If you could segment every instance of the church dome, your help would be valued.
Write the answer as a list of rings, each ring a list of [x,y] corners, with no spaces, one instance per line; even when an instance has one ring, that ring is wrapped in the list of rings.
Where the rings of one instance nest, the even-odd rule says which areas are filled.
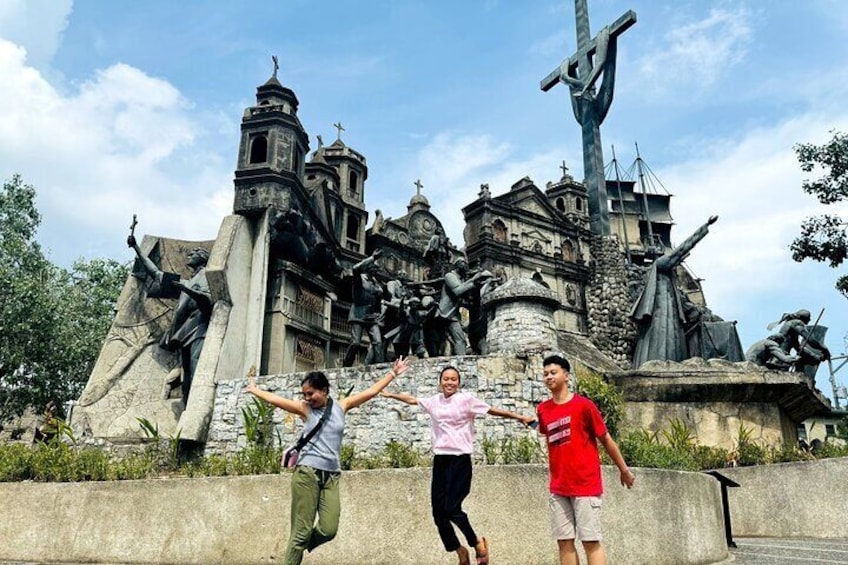
[[[422,194],[416,194],[411,197],[409,204],[409,207],[418,206],[430,207],[428,199]]]

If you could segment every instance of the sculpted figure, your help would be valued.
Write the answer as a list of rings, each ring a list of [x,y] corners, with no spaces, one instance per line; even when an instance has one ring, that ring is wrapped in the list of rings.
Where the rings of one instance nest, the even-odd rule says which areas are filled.
[[[657,259],[648,270],[644,287],[631,312],[631,317],[638,326],[638,339],[632,365],[635,369],[646,361],[653,360],[681,361],[689,357],[685,338],[684,325],[686,321],[680,294],[677,288],[675,270],[686,258],[698,242],[707,235],[709,226],[717,220],[717,216],[713,216],[672,252]]]
[[[184,403],[187,403],[193,377],[203,345],[212,311],[213,304],[209,286],[204,272],[210,253],[202,248],[194,248],[187,255],[187,265],[193,273],[189,280],[178,279],[173,280],[155,265],[151,259],[142,253],[134,236],[130,235],[127,240],[128,246],[132,248],[148,274],[153,277],[163,290],[167,291],[165,287],[169,285],[179,290],[178,301],[169,330],[164,334],[160,345],[168,350],[180,352],[182,369],[181,389]]]
[[[778,333],[785,336],[780,348],[787,354],[794,350],[797,356],[796,369],[803,371],[806,366],[816,366],[822,361],[830,358],[829,349],[822,343],[816,339],[808,325],[811,319],[810,311],[802,309],[792,313],[784,313],[779,321],[781,325]]]
[[[795,355],[790,355],[783,351],[782,346],[785,340],[785,336],[779,333],[758,341],[751,345],[747,351],[745,357],[747,361],[775,370],[787,370],[799,359]]]
[[[352,366],[364,331],[369,335],[370,345],[364,364],[380,363],[384,361],[384,356],[380,322],[382,309],[383,287],[374,274],[378,267],[377,260],[382,255],[382,250],[377,249],[372,255],[353,266],[353,300],[348,319],[351,326],[351,342],[347,349],[343,363],[345,367]]]
[[[443,275],[450,260],[450,252],[448,239],[441,227],[436,227],[434,235],[429,240],[423,254],[424,259],[430,267],[428,276],[432,279]]]
[[[280,253],[281,257],[302,266],[306,266],[313,252],[317,239],[314,228],[295,206],[285,211],[276,211],[271,218],[271,238],[274,248]]]
[[[467,280],[468,268],[466,260],[461,258],[454,262],[452,269],[446,273],[436,314],[436,318],[440,323],[443,331],[451,345],[453,355],[465,355],[467,351],[466,344],[466,337],[461,325],[460,307],[464,298],[474,290],[477,282],[492,275],[485,270],[477,273]]]
[[[484,296],[496,288],[503,281],[488,271],[483,271],[481,274],[482,283],[477,286],[474,291],[469,293],[468,309],[469,313],[468,336],[471,348],[477,355],[484,355],[488,354],[487,332],[488,328],[488,313],[482,306],[482,300]]]

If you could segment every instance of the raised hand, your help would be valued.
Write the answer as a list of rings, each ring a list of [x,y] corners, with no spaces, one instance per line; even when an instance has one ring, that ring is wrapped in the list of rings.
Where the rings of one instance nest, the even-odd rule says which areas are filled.
[[[393,365],[392,371],[396,377],[403,373],[409,369],[409,363],[408,359],[403,356],[399,356],[395,361]]]

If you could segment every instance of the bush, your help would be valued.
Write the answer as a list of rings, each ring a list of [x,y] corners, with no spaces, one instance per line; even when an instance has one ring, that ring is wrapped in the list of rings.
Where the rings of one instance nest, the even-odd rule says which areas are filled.
[[[576,392],[592,400],[597,406],[603,416],[609,433],[614,437],[618,437],[619,427],[624,417],[624,404],[623,395],[612,385],[606,382],[601,375],[587,368],[575,365],[574,372],[576,383]]]
[[[484,463],[488,465],[501,464],[507,465],[539,463],[544,459],[544,452],[535,438],[524,436],[519,437],[507,436],[498,440],[487,437],[483,439],[482,446]]]

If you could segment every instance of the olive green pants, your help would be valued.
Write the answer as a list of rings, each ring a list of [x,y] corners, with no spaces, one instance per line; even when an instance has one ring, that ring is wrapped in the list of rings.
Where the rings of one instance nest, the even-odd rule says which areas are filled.
[[[340,473],[333,473],[319,470],[306,466],[300,466],[295,468],[291,481],[291,530],[286,550],[285,565],[301,565],[305,549],[310,551],[334,538],[338,530],[340,513],[339,481]],[[316,514],[318,519],[316,525]]]

